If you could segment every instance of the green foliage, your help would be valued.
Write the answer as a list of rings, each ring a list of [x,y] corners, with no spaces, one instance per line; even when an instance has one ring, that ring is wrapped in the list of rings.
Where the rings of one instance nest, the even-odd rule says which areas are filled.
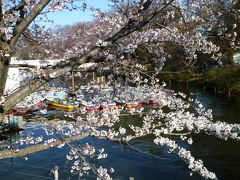
[[[203,82],[204,83],[210,86],[214,86],[218,89],[224,91],[224,92],[229,90],[235,92],[240,92],[240,75],[239,77],[240,71],[240,67],[231,65],[230,65],[223,68],[215,69],[211,69],[204,72],[201,79]]]
[[[200,73],[188,72],[176,73],[172,73],[162,74],[160,78],[166,80],[172,80],[184,82],[187,82],[198,85],[205,86],[206,88],[215,89],[220,93],[227,94],[230,90],[232,95],[240,95],[240,66],[229,65],[222,68],[209,69],[205,71]]]

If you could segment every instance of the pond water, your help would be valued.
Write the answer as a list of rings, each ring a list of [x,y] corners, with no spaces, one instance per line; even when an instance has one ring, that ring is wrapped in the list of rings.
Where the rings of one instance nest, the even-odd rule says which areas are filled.
[[[71,142],[74,144],[78,143],[83,144],[87,142],[94,145],[98,148],[104,147],[108,154],[108,158],[94,162],[97,167],[101,165],[108,168],[112,167],[116,170],[113,175],[113,179],[128,179],[133,176],[135,180],[183,179],[202,179],[199,175],[195,173],[191,176],[186,164],[177,156],[173,154],[169,154],[167,148],[154,145],[152,141],[152,137],[147,136],[130,141],[130,144],[142,152],[137,151],[126,145],[118,143],[90,137],[85,138],[77,142]],[[71,163],[67,162],[66,155],[69,149],[66,145],[62,148],[55,147],[50,149],[31,154],[26,156],[29,159],[23,158],[10,158],[0,160],[0,179],[24,179],[28,180],[35,179],[53,179],[53,175],[49,173],[54,166],[59,166],[59,179],[79,179],[78,175],[72,175],[70,172]],[[190,146],[178,137],[170,137],[184,147],[190,150],[194,157],[202,159],[206,167],[211,171],[215,172],[219,179],[239,179],[240,175],[240,142],[233,140],[225,141],[210,135],[199,134],[193,136],[193,144]],[[194,93],[195,97],[207,107],[213,109],[214,121],[225,121],[229,123],[240,123],[240,98],[229,98],[209,92],[197,88],[180,85],[179,88],[176,84],[171,86],[172,89],[179,90],[186,93]],[[24,126],[26,130],[22,131],[20,135],[25,137],[29,132],[33,132],[36,136],[43,133],[40,123],[32,122],[25,122]],[[134,122],[138,119],[137,117],[123,116],[121,123],[126,125],[129,121]],[[87,179],[97,179],[92,174],[84,178]],[[157,156],[149,155],[150,153]]]

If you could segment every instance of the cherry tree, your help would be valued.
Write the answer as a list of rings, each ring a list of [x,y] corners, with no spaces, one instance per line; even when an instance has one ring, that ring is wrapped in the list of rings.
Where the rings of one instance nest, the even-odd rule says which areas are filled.
[[[134,1],[130,0],[122,1],[112,0],[113,12],[97,12],[95,23],[83,24],[69,29],[69,34],[66,39],[66,50],[62,55],[67,59],[57,65],[41,71],[39,78],[33,79],[29,84],[25,85],[6,97],[3,94],[11,53],[19,38],[34,19],[48,4],[51,10],[66,8],[67,0],[50,2],[43,0],[36,3],[32,1],[21,1],[19,5],[9,8],[15,3],[6,3],[6,11],[2,11],[2,22],[5,23],[3,13],[8,14],[8,28],[2,29],[1,49],[2,47],[1,74],[0,78],[3,85],[1,91],[1,117],[12,107],[45,84],[87,62],[96,60],[100,56],[105,56],[103,66],[96,67],[101,71],[107,71],[113,73],[112,78],[116,75],[124,75],[128,83],[136,85],[135,92],[136,100],[154,99],[160,103],[159,107],[155,109],[140,108],[136,110],[131,110],[131,113],[138,113],[142,118],[143,124],[138,126],[128,123],[131,133],[127,133],[127,127],[114,127],[120,120],[119,116],[122,109],[105,109],[100,113],[88,112],[83,108],[79,110],[80,115],[74,116],[70,113],[66,115],[72,117],[76,122],[57,121],[53,123],[49,123],[43,118],[46,134],[56,134],[61,139],[77,136],[92,136],[104,139],[123,142],[127,143],[134,138],[149,135],[154,135],[153,142],[158,145],[167,146],[170,152],[175,153],[185,162],[192,171],[196,172],[206,179],[217,179],[217,175],[206,168],[203,161],[193,157],[189,151],[171,139],[168,135],[177,135],[191,145],[193,141],[188,135],[192,133],[205,133],[223,139],[240,139],[239,132],[240,128],[238,124],[230,124],[223,122],[212,122],[212,110],[206,110],[201,103],[181,93],[175,93],[171,97],[160,91],[164,86],[159,83],[157,76],[170,54],[162,46],[162,42],[169,42],[182,46],[189,61],[195,61],[198,53],[211,54],[212,58],[217,60],[222,56],[219,52],[220,47],[204,37],[205,29],[211,29],[213,25],[208,22],[214,22],[221,16],[212,12],[217,2],[213,0],[203,1],[199,0],[187,1],[161,0],[163,1],[147,0]],[[111,179],[110,175],[115,169],[107,169],[101,166],[96,168],[89,159],[96,157],[100,159],[108,157],[103,148],[98,150],[88,143],[81,147],[76,147],[68,143],[68,138],[60,147],[67,144],[71,149],[66,158],[73,162],[72,173],[78,172],[80,176],[87,175],[90,170],[97,175],[98,179]],[[145,65],[137,61],[136,50],[140,47],[145,47],[152,56],[156,66],[153,73],[147,74]],[[20,144],[37,144],[44,141],[41,137],[34,138],[29,135],[26,139],[20,140]],[[118,96],[128,99],[134,98],[121,85],[120,81]],[[43,142],[51,147],[51,143],[59,144],[56,139],[51,138]],[[227,8],[232,9],[237,1],[230,0]],[[143,88],[147,89],[148,93],[142,92]],[[18,150],[14,155],[15,156],[23,150]],[[136,56],[127,56],[134,53]],[[98,127],[107,127],[105,130]],[[194,107],[194,112],[189,111]]]
[[[70,1],[55,1],[50,3],[50,0],[33,1],[31,0],[23,0],[21,1],[1,1],[0,14],[0,18],[1,26],[0,24],[1,32],[1,40],[0,45],[1,43],[0,49],[1,53],[0,68],[0,82],[1,86],[0,91],[1,102],[3,99],[4,91],[10,62],[13,51],[16,44],[21,36],[25,33],[27,29],[31,24],[37,16],[41,14],[48,4],[49,8],[45,11],[51,11],[60,8]],[[5,108],[1,108],[1,115],[3,112]]]
[[[89,48],[85,48],[85,54],[82,55],[82,57],[72,58],[67,60],[61,64],[59,64],[55,67],[53,67],[47,70],[43,74],[47,74],[47,76],[41,78],[37,81],[35,81],[28,85],[22,87],[17,91],[11,95],[7,97],[6,101],[4,102],[4,106],[2,106],[2,114],[7,112],[6,111],[29,94],[34,91],[47,82],[51,81],[52,79],[65,73],[66,72],[70,71],[81,64],[86,62],[93,57],[97,55],[103,49],[110,46],[114,43],[119,39],[126,36],[147,24],[158,14],[169,5],[172,1],[165,3],[156,8],[154,12],[139,22],[137,20],[133,25],[131,22],[127,23],[124,27],[114,34],[110,34],[110,37],[104,40],[104,43],[99,43],[99,45],[91,49]],[[21,34],[41,11],[50,1],[41,1],[35,6],[32,5],[33,9],[30,14],[27,16],[25,21],[24,18],[21,18],[22,26],[15,17],[16,29],[16,34],[8,36],[9,32],[4,34],[6,36],[5,41],[6,46],[9,52],[4,55],[5,60],[7,56],[7,62],[3,63],[3,67],[1,73],[2,73],[1,78],[3,86],[2,87],[2,96],[5,85],[9,63],[10,51],[16,44]],[[63,7],[64,3],[69,1],[63,1],[62,3],[56,2],[49,5],[51,9],[59,8]],[[8,31],[13,32],[11,29]],[[143,4],[144,2],[139,3]]]

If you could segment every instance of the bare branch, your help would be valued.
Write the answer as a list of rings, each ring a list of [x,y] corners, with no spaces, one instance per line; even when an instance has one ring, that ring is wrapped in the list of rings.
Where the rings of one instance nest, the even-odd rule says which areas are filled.
[[[172,159],[159,157],[159,156],[152,154],[148,152],[143,151],[136,148],[130,144],[126,141],[122,141],[129,146],[131,148],[136,151],[147,155],[152,156],[159,159],[164,160],[172,161]]]
[[[2,24],[3,16],[3,14],[2,9],[3,11],[2,6],[2,0],[0,0],[0,24]]]
[[[141,9],[137,12],[140,13],[144,12],[143,11],[147,10],[152,3],[154,1],[150,0],[147,0],[145,3],[144,0],[141,0],[140,4],[141,3],[143,7],[143,9]]]
[[[55,146],[58,146],[67,142],[69,142],[79,140],[84,138],[88,136],[89,135],[88,132],[83,134],[70,137],[62,139],[59,139],[51,143],[45,144],[40,144],[29,146],[23,149],[16,150],[12,150],[12,151],[8,149],[6,150],[0,151],[0,159],[11,158],[26,156],[26,155],[30,154],[44,150],[51,148]]]
[[[40,44],[39,41],[36,40],[29,36],[24,32],[22,34],[24,37],[25,38],[28,40],[29,40],[36,43]]]
[[[21,67],[21,68],[25,67],[23,68],[37,68],[37,66],[25,64],[10,64],[10,68],[17,68]]]

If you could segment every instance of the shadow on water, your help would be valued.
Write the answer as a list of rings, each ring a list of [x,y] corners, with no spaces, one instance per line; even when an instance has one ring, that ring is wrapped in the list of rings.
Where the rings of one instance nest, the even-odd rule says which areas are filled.
[[[78,142],[71,142],[74,144],[80,143],[81,144],[88,143],[93,145],[97,148],[105,147],[105,152],[108,153],[108,158],[101,160],[93,160],[97,167],[101,165],[108,168],[112,167],[116,170],[113,175],[113,179],[124,180],[133,177],[137,180],[156,180],[163,179],[170,180],[201,179],[201,177],[195,173],[189,177],[189,170],[186,165],[179,157],[174,154],[168,153],[168,149],[165,147],[156,146],[152,141],[154,137],[146,136],[131,141],[130,144],[136,148],[146,153],[139,152],[124,144],[117,142],[113,142],[90,137],[85,138]],[[210,135],[199,134],[193,136],[193,144],[190,146],[178,137],[172,137],[177,143],[190,150],[194,157],[202,159],[206,167],[211,171],[215,172],[219,179],[239,179],[240,175],[239,166],[240,168],[240,142],[233,140],[225,141]],[[58,165],[60,170],[59,175],[60,179],[78,179],[78,176],[71,176],[70,171],[71,163],[67,162],[65,157],[69,150],[66,145],[62,148],[53,148],[28,155],[28,161],[23,158],[7,159],[0,160],[0,179],[53,179],[49,174],[53,166]],[[194,87],[172,84],[171,89],[189,94],[194,92],[194,97],[198,99],[205,107],[213,110],[214,121],[225,121],[229,123],[239,123],[240,111],[240,98],[229,98],[214,94],[214,92],[210,92]],[[22,132],[21,136],[27,136],[29,132],[33,132],[35,136],[44,135],[41,123],[33,122],[25,122],[24,126],[27,130]],[[121,126],[127,126],[129,122],[139,124],[141,124],[141,120],[137,117],[123,116],[121,122]],[[85,179],[97,179],[93,175],[85,177]],[[147,153],[153,154],[160,157],[159,159]],[[2,142],[1,146],[5,145]]]

